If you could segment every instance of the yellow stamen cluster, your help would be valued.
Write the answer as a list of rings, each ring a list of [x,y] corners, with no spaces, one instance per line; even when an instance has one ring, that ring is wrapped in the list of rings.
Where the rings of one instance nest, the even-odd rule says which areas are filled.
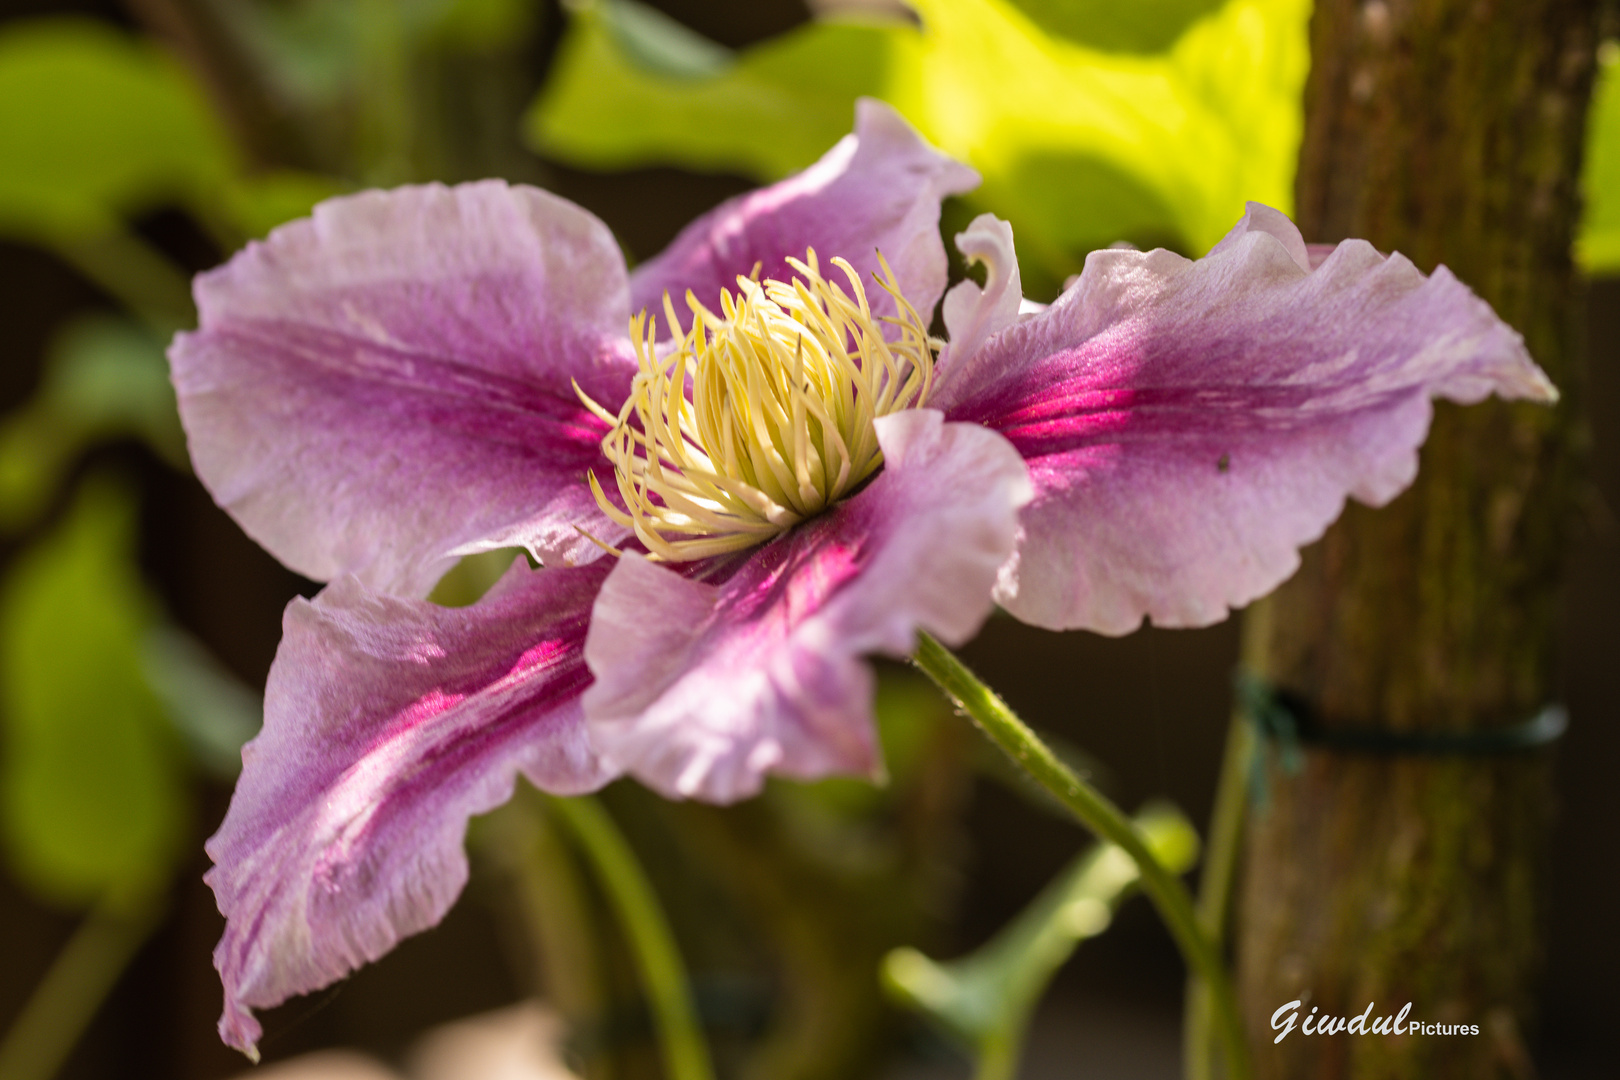
[[[603,451],[614,466],[622,509],[590,478],[597,503],[609,517],[632,530],[655,558],[681,562],[751,547],[828,508],[872,474],[883,462],[873,423],[876,417],[924,403],[930,390],[937,341],[929,339],[925,322],[903,296],[885,259],[878,283],[895,301],[897,316],[874,316],[858,273],[841,257],[831,260],[850,288],[822,276],[814,250],[803,260],[787,260],[797,276],[790,282],[738,278],[738,292],[722,291],[720,315],[709,311],[688,291],[691,326],[683,331],[667,294],[663,310],[674,343],[657,349],[656,320],[639,313],[630,324],[640,367],[628,399],[616,417],[581,393],[586,405],[614,427],[603,441]]]

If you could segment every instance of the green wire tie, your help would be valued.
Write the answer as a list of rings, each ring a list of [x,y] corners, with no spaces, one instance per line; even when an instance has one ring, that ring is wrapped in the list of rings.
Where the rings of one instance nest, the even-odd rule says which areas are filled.
[[[1277,687],[1257,675],[1240,669],[1234,675],[1238,711],[1263,737],[1256,742],[1256,755],[1264,753],[1267,746],[1275,747],[1284,774],[1297,776],[1303,768],[1304,748],[1318,748],[1337,752],[1386,756],[1449,756],[1480,757],[1527,752],[1547,746],[1562,737],[1568,728],[1568,712],[1561,704],[1548,704],[1529,719],[1513,725],[1460,732],[1430,731],[1402,731],[1365,726],[1327,727],[1307,701],[1300,696]],[[1251,801],[1258,806],[1266,805],[1265,771],[1258,760],[1250,771]]]

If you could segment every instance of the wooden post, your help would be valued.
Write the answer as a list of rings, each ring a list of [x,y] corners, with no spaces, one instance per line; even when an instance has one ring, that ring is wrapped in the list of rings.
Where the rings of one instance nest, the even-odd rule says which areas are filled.
[[[1444,262],[1513,325],[1565,396],[1555,409],[1526,405],[1438,406],[1416,485],[1383,510],[1351,505],[1286,586],[1249,614],[1246,652],[1273,682],[1313,703],[1325,726],[1379,727],[1395,732],[1465,732],[1524,722],[1554,695],[1554,630],[1567,530],[1581,497],[1580,383],[1573,320],[1577,284],[1568,254],[1577,211],[1576,184],[1597,34],[1598,0],[1317,0],[1298,191],[1298,222],[1310,242],[1364,236],[1382,250],[1401,250],[1426,271]],[[1239,896],[1237,939],[1240,991],[1260,1077],[1463,1078],[1531,1075],[1525,1040],[1539,955],[1541,867],[1552,797],[1546,752],[1484,755],[1353,754],[1308,748],[1294,772],[1270,754],[1263,803],[1252,811]],[[1303,1035],[1297,1029],[1274,1045],[1273,1010],[1298,997],[1319,1016],[1391,1015],[1411,1001],[1409,1020],[1478,1026],[1480,1035]]]

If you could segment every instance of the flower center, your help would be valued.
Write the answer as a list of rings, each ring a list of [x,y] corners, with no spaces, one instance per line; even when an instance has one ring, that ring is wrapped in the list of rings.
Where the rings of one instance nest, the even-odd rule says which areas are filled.
[[[663,309],[674,343],[657,350],[656,320],[641,312],[630,321],[639,367],[629,397],[616,417],[581,393],[585,404],[614,427],[601,444],[614,469],[623,509],[609,500],[593,474],[590,481],[597,503],[610,518],[631,529],[656,559],[684,561],[745,549],[770,538],[831,506],[876,471],[883,461],[873,422],[879,416],[920,405],[928,398],[937,343],[928,337],[926,324],[903,296],[882,254],[879,286],[894,299],[898,316],[874,316],[858,273],[841,257],[831,260],[850,288],[822,276],[813,249],[804,260],[788,259],[796,275],[791,282],[737,278],[738,292],[722,290],[719,316],[686,294],[693,322],[683,331],[667,293]]]

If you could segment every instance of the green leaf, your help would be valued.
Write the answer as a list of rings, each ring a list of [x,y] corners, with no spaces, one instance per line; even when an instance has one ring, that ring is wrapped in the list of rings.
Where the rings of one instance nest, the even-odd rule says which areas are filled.
[[[1018,238],[1021,267],[1032,293],[1048,293],[1080,266],[1085,252],[1122,239],[1204,251],[1226,233],[1251,198],[1288,210],[1302,118],[1300,101],[1308,60],[1308,0],[1231,0],[1189,25],[1166,50],[1148,55],[1104,51],[1049,33],[1007,0],[914,0],[921,24],[816,22],[736,54],[729,66],[706,78],[670,76],[637,59],[610,27],[632,0],[597,0],[577,10],[552,75],[527,119],[527,135],[537,151],[594,170],[665,164],[776,179],[811,162],[849,128],[855,98],[867,93],[890,101],[938,147],[978,168],[985,181],[969,202],[1010,219]]]
[[[69,467],[86,448],[98,442],[129,436],[140,438],[175,469],[189,468],[162,342],[138,323],[113,316],[95,315],[74,320],[57,333],[47,354],[40,387],[26,405],[0,422],[0,532],[17,530],[31,522],[48,503]]]
[[[522,548],[501,548],[465,556],[442,577],[430,594],[429,601],[445,607],[463,607],[475,603],[491,589],[511,567],[516,558],[527,557]]]
[[[881,94],[893,41],[889,28],[840,23],[812,23],[736,55],[705,41],[706,51],[692,44],[694,33],[669,31],[666,18],[628,0],[603,0],[577,8],[557,55],[549,83],[527,117],[527,135],[537,151],[588,168],[610,170],[667,162],[703,171],[734,172],[772,180],[808,165],[849,130],[856,97]],[[713,75],[700,78],[694,55],[702,52]],[[659,26],[667,37],[660,47],[648,43]],[[681,73],[672,72],[678,52],[687,56]],[[656,50],[664,57],[655,63],[647,57]]]
[[[176,738],[142,672],[141,644],[154,619],[154,605],[141,584],[133,559],[134,505],[129,494],[107,481],[86,483],[64,523],[16,560],[0,589],[0,803],[0,831],[17,878],[45,899],[86,906],[107,895],[148,889],[171,871],[186,834],[188,814],[184,768]]]
[[[1608,40],[1598,51],[1599,66],[1590,109],[1586,159],[1581,182],[1585,203],[1584,214],[1575,245],[1575,258],[1589,275],[1620,274],[1620,43]]]
[[[1014,5],[1045,32],[1106,52],[1152,53],[1165,51],[1195,21],[1220,7],[1222,0],[1132,0],[1128,4],[1114,0],[1014,0]]]
[[[28,239],[54,239],[109,231],[125,216],[168,203],[206,203],[210,191],[235,171],[235,154],[197,87],[182,68],[155,47],[102,24],[68,17],[13,22],[0,31],[0,184],[0,232]]]
[[[981,1059],[994,1058],[1009,1077],[1030,1018],[1049,981],[1082,940],[1102,933],[1140,878],[1136,865],[1120,847],[1100,843],[1076,859],[1016,918],[980,949],[958,960],[940,963],[911,948],[896,949],[887,956],[881,973],[885,987],[896,1001],[925,1015],[965,1041]],[[1173,873],[1183,873],[1195,863],[1199,844],[1194,829],[1175,808],[1163,804],[1146,806],[1134,821],[1152,853]]]

